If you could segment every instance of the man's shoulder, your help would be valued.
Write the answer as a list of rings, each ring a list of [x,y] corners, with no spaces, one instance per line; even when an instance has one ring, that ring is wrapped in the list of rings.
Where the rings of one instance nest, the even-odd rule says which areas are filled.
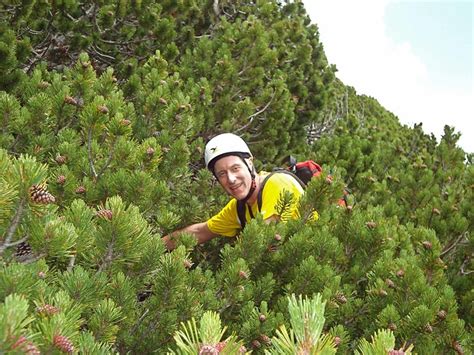
[[[299,190],[303,190],[302,186],[294,175],[287,171],[281,170],[283,171],[275,171],[267,175],[267,181],[265,185],[271,186],[275,188],[279,187],[284,188],[289,186],[293,186],[297,188]]]

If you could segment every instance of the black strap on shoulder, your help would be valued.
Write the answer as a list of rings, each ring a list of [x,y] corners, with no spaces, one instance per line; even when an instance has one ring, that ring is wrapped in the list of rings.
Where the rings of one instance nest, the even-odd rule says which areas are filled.
[[[283,169],[278,169],[268,174],[263,181],[260,187],[258,192],[257,199],[258,211],[261,212],[263,190],[266,183],[270,177],[276,173],[283,173],[292,176],[305,190],[306,186],[303,181],[290,171]],[[246,222],[246,210],[248,207],[245,200],[237,200],[237,212],[239,220],[241,225],[241,229],[244,229]],[[254,217],[251,210],[249,207],[249,211],[251,218],[255,218]]]

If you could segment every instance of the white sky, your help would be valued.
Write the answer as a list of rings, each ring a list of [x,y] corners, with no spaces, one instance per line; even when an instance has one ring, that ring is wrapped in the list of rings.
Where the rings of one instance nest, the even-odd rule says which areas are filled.
[[[416,45],[410,38],[396,42],[387,35],[386,15],[388,6],[397,2],[393,0],[304,0],[305,8],[313,23],[318,25],[320,36],[329,62],[336,65],[338,71],[336,75],[347,85],[354,87],[358,93],[374,97],[379,103],[398,117],[401,123],[412,127],[414,123],[423,122],[423,127],[426,133],[434,133],[439,142],[445,124],[455,127],[456,131],[462,134],[459,144],[466,152],[474,152],[474,98],[472,80],[472,64],[466,68],[466,73],[471,79],[471,85],[445,86],[436,83],[443,83],[438,77],[440,73],[430,71],[429,58],[415,54]],[[463,4],[466,10],[466,2],[452,1],[440,1],[424,2],[431,7],[441,3],[456,5]],[[472,32],[464,35],[468,40],[472,58]],[[405,1],[405,3],[420,3],[420,1]],[[472,29],[472,14],[468,28]],[[437,46],[444,44],[439,40]],[[474,4],[469,7],[473,12]]]

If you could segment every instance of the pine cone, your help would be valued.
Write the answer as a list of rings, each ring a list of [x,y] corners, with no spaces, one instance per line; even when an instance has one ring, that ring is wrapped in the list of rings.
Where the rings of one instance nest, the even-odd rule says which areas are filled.
[[[109,221],[112,220],[113,214],[111,210],[107,209],[101,209],[97,211],[96,216],[98,217]]]
[[[45,81],[40,81],[42,82],[38,83],[38,88],[43,90],[48,88],[50,85],[50,83]]]
[[[264,314],[260,314],[259,317],[259,321],[261,322],[265,322],[266,320],[266,316]]]
[[[199,350],[199,355],[212,355],[219,354],[219,351],[215,346],[211,345],[203,345]]]
[[[17,340],[12,346],[11,349],[13,350],[22,351],[24,354],[29,355],[37,355],[41,354],[39,350],[35,345],[35,344],[30,341],[28,341],[26,337],[22,336],[20,336]]]
[[[387,278],[385,281],[385,283],[388,287],[393,288],[395,288],[395,286],[394,282],[390,279]]]
[[[398,270],[396,273],[397,277],[401,277],[400,278],[404,277],[405,273],[406,272],[402,269]]]
[[[74,351],[74,347],[71,341],[67,337],[60,335],[55,335],[53,339],[53,342],[54,346],[60,350],[65,353],[73,353]]]
[[[252,343],[253,348],[258,349],[261,347],[261,343],[257,340],[253,340]]]
[[[247,279],[249,278],[248,274],[244,271],[239,271],[239,277],[243,279]]]
[[[225,341],[224,341],[217,343],[215,346],[215,347],[218,351],[219,353],[224,349],[227,344]]]
[[[339,346],[341,342],[341,338],[339,336],[335,336],[334,339],[334,346],[337,347]]]
[[[336,297],[336,301],[340,304],[345,304],[347,301],[347,299],[344,294],[340,293],[337,293],[335,299]]]
[[[61,175],[57,177],[57,183],[60,185],[64,185],[64,184],[66,181],[66,177],[63,175]]]
[[[81,185],[82,186],[76,187],[78,188],[74,191],[78,194],[84,194],[86,192],[86,188],[85,187]]]
[[[124,126],[129,126],[131,123],[131,121],[127,119],[122,119],[120,122],[121,125]]]
[[[45,204],[54,203],[55,201],[55,197],[49,193],[44,185],[34,185],[30,187],[29,191],[30,195],[30,199],[35,203],[41,204]]]
[[[70,105],[77,106],[78,102],[77,101],[74,97],[70,96],[66,96],[64,99],[64,101],[65,103]]]
[[[366,223],[367,228],[372,229],[373,229],[377,226],[376,222],[372,221],[370,221]]]
[[[425,249],[429,250],[432,249],[432,243],[428,241],[423,241],[422,244],[423,245]]]
[[[441,310],[437,313],[437,317],[441,320],[442,320],[446,319],[447,313],[445,310]]]
[[[46,304],[37,308],[37,312],[42,315],[45,316],[51,316],[60,312],[59,308],[56,307],[48,304]]]
[[[464,353],[463,349],[461,345],[458,341],[454,340],[452,343],[452,346],[454,350],[455,350],[458,355],[464,355]]]
[[[18,244],[14,255],[16,258],[21,258],[29,256],[32,254],[32,249],[29,243],[25,242],[21,242],[23,243]]]
[[[146,150],[146,154],[149,156],[153,156],[155,152],[155,149],[151,147],[148,147]]]
[[[107,114],[109,111],[108,107],[104,105],[99,105],[97,108],[98,111],[103,114]]]
[[[263,334],[260,335],[260,339],[265,345],[269,345],[271,344],[271,340],[267,335]]]
[[[55,159],[56,162],[60,165],[62,165],[66,163],[67,159],[67,157],[62,155],[58,155]]]
[[[388,351],[388,355],[405,355],[405,352],[403,350],[399,350],[393,349]]]
[[[391,331],[396,331],[397,329],[397,325],[394,323],[392,322],[388,324],[388,329],[393,330]]]

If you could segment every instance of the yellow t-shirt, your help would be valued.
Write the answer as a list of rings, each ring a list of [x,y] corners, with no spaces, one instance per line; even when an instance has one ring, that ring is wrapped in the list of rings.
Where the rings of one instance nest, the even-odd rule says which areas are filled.
[[[268,218],[274,215],[278,215],[276,207],[281,195],[285,190],[293,194],[294,198],[287,216],[279,216],[284,220],[290,218],[298,218],[298,213],[297,206],[299,199],[304,192],[303,188],[293,177],[288,174],[282,173],[275,173],[269,177],[264,186],[262,197],[261,213],[264,219]],[[219,213],[212,217],[207,222],[207,226],[213,233],[224,236],[232,237],[238,234],[241,229],[237,211],[237,201],[234,197]],[[257,200],[251,207],[253,216],[259,214]],[[248,223],[251,219],[248,207],[246,209],[246,220]],[[259,175],[264,177],[269,173],[261,172]]]

